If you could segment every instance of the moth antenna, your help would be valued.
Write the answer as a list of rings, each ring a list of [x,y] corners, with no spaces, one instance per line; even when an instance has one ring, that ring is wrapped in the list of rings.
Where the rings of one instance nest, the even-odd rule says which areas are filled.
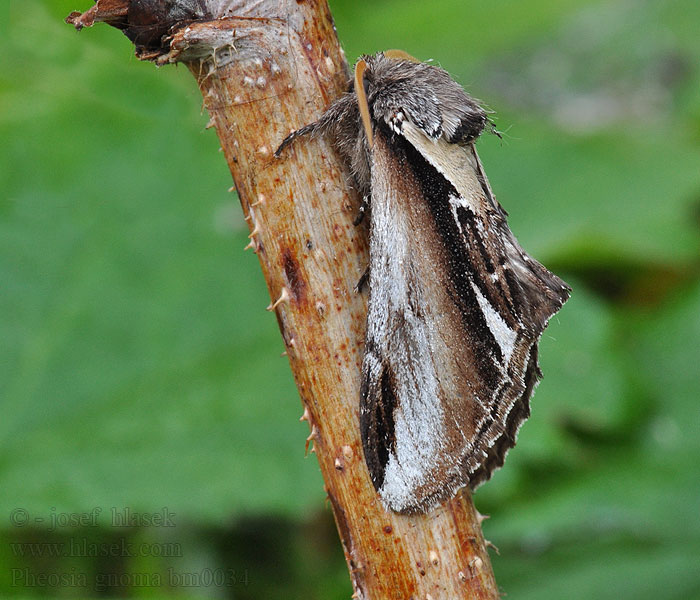
[[[288,302],[290,297],[286,287],[283,287],[280,295],[278,299],[273,303],[267,306],[266,310],[271,311],[273,310],[283,302]]]
[[[369,147],[371,148],[373,144],[373,136],[370,113],[364,85],[364,74],[368,65],[364,60],[360,60],[356,65],[355,69],[354,88],[356,93],[358,105],[364,129],[367,136]]]
[[[255,254],[258,250],[258,245],[256,241],[253,239],[251,239],[248,244],[244,247],[244,251],[246,251],[252,248]]]
[[[405,60],[416,63],[420,63],[423,62],[402,50],[395,49],[391,49],[383,52],[384,56],[391,59],[401,60]]]
[[[307,405],[306,407],[305,405],[304,410],[302,417],[298,420],[303,421],[309,421],[310,414]]]

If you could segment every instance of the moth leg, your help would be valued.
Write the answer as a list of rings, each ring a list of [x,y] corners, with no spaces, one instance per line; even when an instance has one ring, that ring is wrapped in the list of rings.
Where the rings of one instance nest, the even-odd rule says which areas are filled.
[[[370,201],[368,195],[364,195],[358,213],[353,223],[354,226],[358,226],[363,220],[369,207]]]
[[[279,158],[284,149],[292,143],[298,137],[312,133],[317,129],[319,123],[318,121],[300,128],[295,131],[291,133],[280,143],[279,147],[275,150],[274,155],[277,158]]]
[[[370,195],[364,195],[356,218],[353,222],[353,226],[358,226],[364,219],[370,206]],[[366,287],[369,279],[369,272],[370,268],[368,264],[354,288],[355,293],[362,293]]]
[[[368,282],[369,278],[369,271],[370,269],[369,264],[365,269],[359,280],[354,288],[354,293],[362,293]]]

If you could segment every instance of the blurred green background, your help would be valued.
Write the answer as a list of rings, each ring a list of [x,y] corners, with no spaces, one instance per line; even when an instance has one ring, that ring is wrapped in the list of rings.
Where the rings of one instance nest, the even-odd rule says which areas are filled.
[[[0,596],[16,598],[60,597],[344,599],[352,593],[315,457],[304,458],[306,428],[274,318],[263,309],[269,301],[255,255],[243,253],[247,232],[215,134],[208,130],[195,82],[186,69],[139,63],[127,38],[103,25],[78,34],[62,22],[68,12],[92,5],[83,0],[13,0],[0,6],[0,441]],[[475,495],[486,535],[501,551],[491,556],[500,588],[512,599],[700,599],[700,4],[695,0],[435,2],[337,0],[331,4],[348,58],[396,46],[422,59],[433,58],[493,110],[504,140],[486,136],[478,145],[492,184],[523,247],[573,285],[573,296],[542,337],[541,362],[545,377],[534,398],[533,412],[504,468]],[[113,526],[112,511],[123,518],[128,511],[163,520],[125,528]]]

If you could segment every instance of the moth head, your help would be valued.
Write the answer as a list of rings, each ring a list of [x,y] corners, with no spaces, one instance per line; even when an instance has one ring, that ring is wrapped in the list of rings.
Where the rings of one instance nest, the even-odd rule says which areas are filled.
[[[377,125],[387,125],[391,131],[401,135],[403,128],[403,122],[407,121],[434,141],[442,137],[449,143],[464,145],[472,143],[478,138],[484,128],[489,126],[495,132],[486,112],[445,70],[421,61],[403,51],[392,49],[373,55],[362,56],[355,69],[353,101],[361,119],[353,121],[360,137],[358,150],[363,151],[371,150]]]
[[[354,83],[354,88],[363,126],[370,149],[373,144],[373,135],[368,97],[369,93],[369,87],[372,82],[368,62],[374,57],[363,57],[355,64]],[[422,62],[402,50],[392,49],[381,53],[385,58],[398,61],[406,61],[414,63]]]

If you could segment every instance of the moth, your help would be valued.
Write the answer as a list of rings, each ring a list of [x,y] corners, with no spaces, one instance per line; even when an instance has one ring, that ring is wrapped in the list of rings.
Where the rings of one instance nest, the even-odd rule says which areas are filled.
[[[360,426],[367,468],[385,507],[399,513],[425,512],[455,495],[464,485],[474,489],[501,467],[521,425],[530,413],[529,401],[541,375],[538,363],[538,341],[549,320],[569,297],[570,287],[524,251],[508,227],[506,213],[496,201],[473,143],[485,128],[493,128],[486,111],[442,69],[419,61],[403,52],[394,50],[363,57],[356,63],[353,87],[329,107],[319,120],[292,133],[282,143],[276,154],[302,134],[328,135],[348,167],[369,211],[370,257],[368,277],[369,297],[361,381]]]

